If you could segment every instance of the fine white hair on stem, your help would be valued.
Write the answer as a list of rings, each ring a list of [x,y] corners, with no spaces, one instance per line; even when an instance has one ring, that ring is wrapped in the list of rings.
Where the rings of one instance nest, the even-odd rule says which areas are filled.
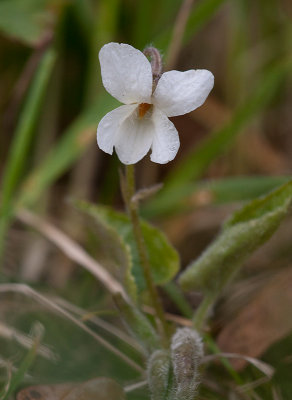
[[[95,260],[77,243],[59,229],[44,219],[25,209],[20,209],[17,214],[18,219],[37,230],[44,236],[53,243],[61,250],[72,260],[79,264],[95,276],[112,294],[120,293],[127,301],[128,297],[123,287],[102,265]]]
[[[91,329],[85,324],[73,316],[53,301],[42,295],[27,285],[23,284],[9,284],[0,284],[0,294],[10,292],[22,293],[22,294],[31,298],[35,300],[57,314],[61,315],[73,323],[87,333],[93,338],[101,345],[108,350],[114,354],[134,369],[140,373],[144,373],[144,369],[134,361],[115,347],[110,343]]]

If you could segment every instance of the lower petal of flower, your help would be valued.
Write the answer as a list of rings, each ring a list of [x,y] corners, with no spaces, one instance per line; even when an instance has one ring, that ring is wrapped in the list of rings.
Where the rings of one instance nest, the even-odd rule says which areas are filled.
[[[124,121],[120,126],[116,136],[114,146],[120,161],[126,164],[133,164],[141,160],[149,151],[153,140],[154,130],[154,126],[152,118],[152,113],[144,116],[144,118],[139,118],[138,106]]]
[[[165,113],[154,107],[152,118],[154,125],[154,133],[152,145],[151,161],[162,164],[166,163],[174,159],[178,151],[180,145],[179,136],[177,131],[174,125],[168,118]]]

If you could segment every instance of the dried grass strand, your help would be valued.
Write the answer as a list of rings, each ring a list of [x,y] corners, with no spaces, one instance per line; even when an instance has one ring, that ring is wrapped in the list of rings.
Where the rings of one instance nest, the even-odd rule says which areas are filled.
[[[169,48],[168,55],[167,65],[167,69],[173,69],[176,63],[177,58],[179,54],[181,47],[184,33],[186,24],[190,14],[194,1],[195,0],[184,0],[179,11],[176,21],[174,26],[173,33]]]
[[[44,236],[58,247],[65,254],[72,260],[82,266],[96,277],[112,294],[121,293],[123,297],[127,300],[128,296],[119,282],[99,263],[90,256],[82,247],[63,232],[47,221],[40,217],[25,209],[18,210],[17,216],[22,222],[30,226],[40,232]]]
[[[216,360],[219,358],[238,359],[243,359],[253,365],[264,374],[268,377],[270,378],[274,375],[275,370],[272,366],[262,361],[252,357],[234,353],[219,353],[217,354],[209,355],[204,357],[203,362],[203,363],[207,363],[211,361]]]
[[[144,350],[143,349],[138,342],[121,330],[112,324],[102,319],[95,316],[91,316],[86,320],[88,320],[97,326],[101,328],[120,339],[139,352],[139,353],[144,354]],[[52,299],[61,306],[71,312],[81,317],[81,319],[84,315],[88,315],[88,311],[81,308],[61,298],[55,297]]]

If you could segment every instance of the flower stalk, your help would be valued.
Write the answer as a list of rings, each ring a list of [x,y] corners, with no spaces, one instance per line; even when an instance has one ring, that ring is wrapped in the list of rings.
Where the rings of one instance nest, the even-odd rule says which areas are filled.
[[[149,260],[145,243],[140,223],[138,209],[138,202],[133,201],[133,197],[135,193],[135,176],[134,165],[125,165],[125,178],[122,182],[122,193],[130,219],[132,224],[134,237],[135,239],[146,284],[152,303],[152,305],[155,311],[158,328],[160,334],[164,344],[167,344],[167,323],[165,317],[164,312],[158,292],[153,280]]]

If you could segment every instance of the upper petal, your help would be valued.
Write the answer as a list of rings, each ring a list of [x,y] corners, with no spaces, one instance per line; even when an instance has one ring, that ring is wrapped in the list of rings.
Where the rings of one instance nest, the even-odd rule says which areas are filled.
[[[154,126],[151,113],[147,114],[142,118],[139,118],[138,113],[138,108],[136,108],[124,121],[121,125],[119,130],[116,136],[114,146],[120,161],[126,164],[134,164],[142,159],[146,155],[150,148],[153,140],[154,130]]]
[[[152,161],[158,163],[163,164],[173,160],[176,155],[179,148],[180,144],[178,133],[174,125],[163,112],[156,108],[155,108],[153,113],[154,131],[154,135],[152,145],[152,152],[150,157]]]
[[[173,70],[165,73],[161,76],[153,96],[153,103],[163,111],[164,111],[167,116],[176,116],[185,114],[197,108],[203,104],[214,85],[214,76],[209,70],[192,70],[181,72]]]
[[[110,43],[103,46],[99,53],[99,57],[101,68],[101,72],[103,84],[106,89],[111,95],[124,104],[139,103],[149,103],[152,91],[152,72],[150,63],[144,54],[140,51],[127,44]]]
[[[97,131],[97,141],[99,148],[107,153],[112,154],[116,136],[118,133],[121,125],[126,118],[136,109],[137,105],[123,105],[106,114],[101,120],[98,126]]]

